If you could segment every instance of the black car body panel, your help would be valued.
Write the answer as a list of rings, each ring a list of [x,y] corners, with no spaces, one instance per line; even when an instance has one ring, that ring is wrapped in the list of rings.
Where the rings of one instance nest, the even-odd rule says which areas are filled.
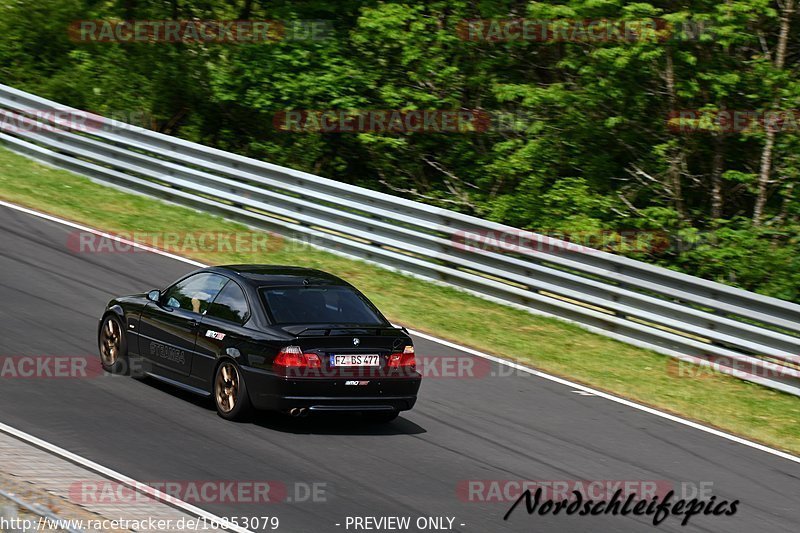
[[[107,305],[103,318],[112,313],[118,316],[125,330],[129,363],[133,374],[150,375],[202,395],[212,395],[215,371],[220,361],[226,359],[235,361],[243,376],[251,403],[259,409],[286,410],[304,408],[312,410],[403,411],[414,407],[422,378],[415,368],[388,368],[389,357],[414,345],[404,328],[395,327],[356,289],[338,277],[314,269],[258,265],[232,265],[204,268],[193,272],[161,291],[115,298]],[[364,301],[363,315],[374,316],[369,323],[318,322],[277,324],[272,315],[288,315],[281,310],[270,310],[262,292],[267,289],[292,294],[303,287],[318,305],[326,305],[318,315],[346,316],[347,309],[326,303],[325,298],[332,298],[344,288]],[[272,364],[279,351],[288,346],[299,346],[304,353],[316,354],[322,365],[318,368],[282,368]],[[336,355],[367,355],[379,365],[368,367],[337,367],[334,363]],[[314,319],[314,309],[301,308],[303,316]]]

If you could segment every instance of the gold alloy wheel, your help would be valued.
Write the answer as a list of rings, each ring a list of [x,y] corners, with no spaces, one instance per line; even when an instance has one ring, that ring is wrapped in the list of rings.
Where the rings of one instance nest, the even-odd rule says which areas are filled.
[[[121,341],[121,333],[119,325],[113,318],[108,318],[105,323],[101,331],[100,347],[101,355],[104,364],[108,367],[114,366],[119,356]]]
[[[238,400],[239,388],[239,378],[238,371],[232,363],[224,362],[218,371],[215,383],[215,392],[217,404],[222,411],[229,414],[234,408]]]

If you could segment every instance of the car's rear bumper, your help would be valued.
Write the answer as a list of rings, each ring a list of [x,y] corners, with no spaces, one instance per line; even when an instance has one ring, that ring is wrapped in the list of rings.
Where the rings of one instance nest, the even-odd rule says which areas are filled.
[[[401,411],[413,409],[421,382],[421,376],[383,377],[379,378],[329,377],[288,377],[249,367],[241,367],[251,402],[257,409],[272,410],[288,410],[294,408],[307,408],[313,411],[367,411],[392,410]]]

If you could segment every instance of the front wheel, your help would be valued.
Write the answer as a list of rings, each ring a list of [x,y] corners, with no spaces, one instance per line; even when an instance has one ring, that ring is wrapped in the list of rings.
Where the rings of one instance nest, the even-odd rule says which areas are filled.
[[[224,361],[218,366],[214,382],[214,400],[219,416],[228,420],[234,420],[242,417],[250,410],[250,402],[245,383],[237,366],[231,361]]]
[[[127,343],[121,321],[117,316],[112,314],[107,316],[103,321],[99,334],[98,340],[102,367],[105,371],[116,374],[126,374],[128,371],[128,360]]]

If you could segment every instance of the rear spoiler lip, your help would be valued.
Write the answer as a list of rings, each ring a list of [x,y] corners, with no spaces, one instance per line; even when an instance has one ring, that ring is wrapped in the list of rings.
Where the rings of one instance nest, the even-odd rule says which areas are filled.
[[[290,325],[279,328],[288,333],[297,337],[308,336],[330,336],[367,335],[382,336],[395,335],[399,333],[407,334],[405,328],[393,326],[372,326],[344,325],[326,325],[298,325],[294,326]],[[310,335],[305,334],[312,330],[314,333]]]

